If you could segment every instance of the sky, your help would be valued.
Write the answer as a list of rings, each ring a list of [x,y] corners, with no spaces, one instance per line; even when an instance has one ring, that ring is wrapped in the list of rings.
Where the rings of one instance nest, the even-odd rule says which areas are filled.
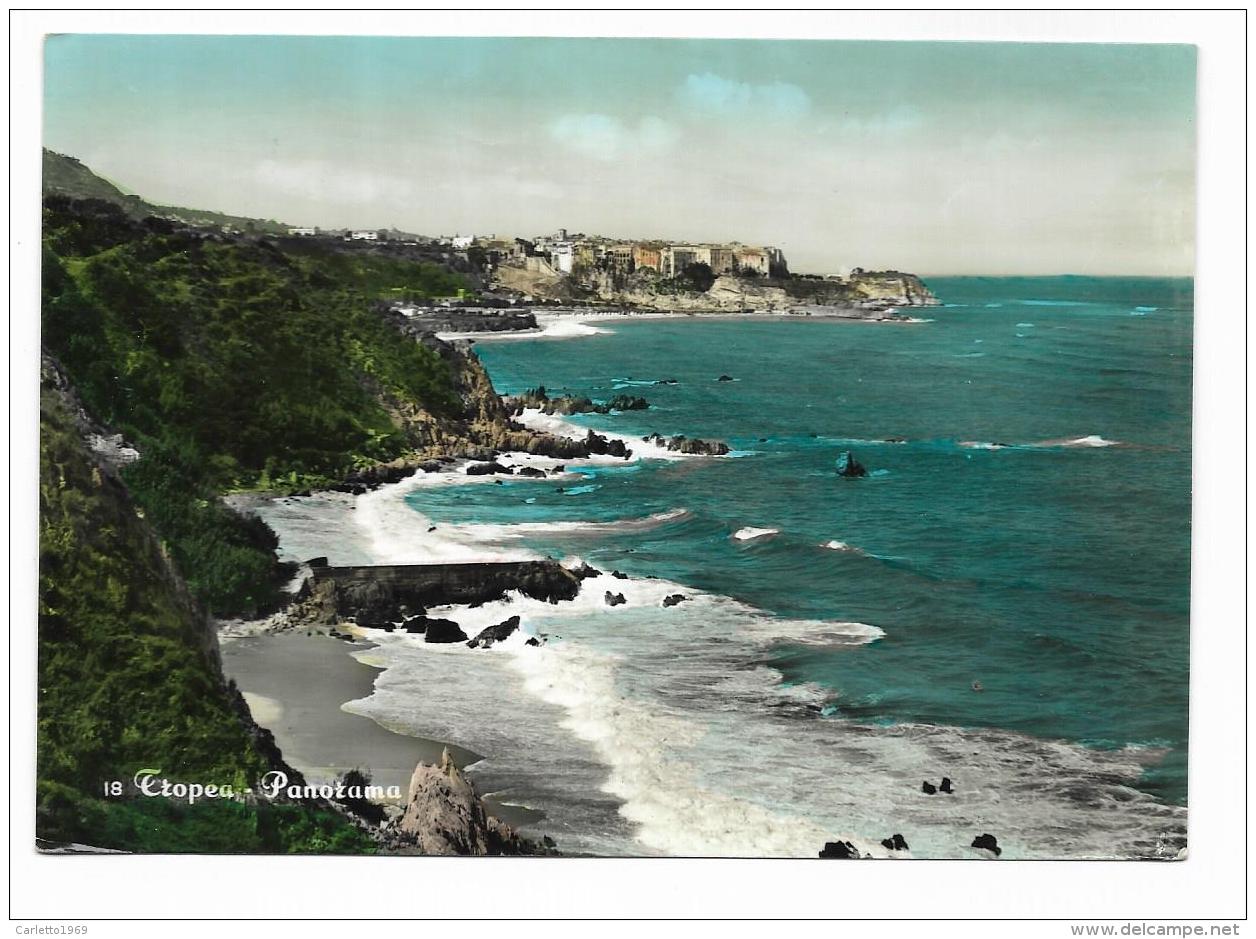
[[[155,36],[59,35],[45,44],[44,146],[80,159],[103,176],[151,201],[326,227],[393,227],[422,234],[535,235],[565,229],[617,237],[769,244],[783,249],[794,271],[832,274],[855,266],[930,274],[1060,274],[1190,275],[1194,269],[1195,48],[1181,45],[710,40]]]

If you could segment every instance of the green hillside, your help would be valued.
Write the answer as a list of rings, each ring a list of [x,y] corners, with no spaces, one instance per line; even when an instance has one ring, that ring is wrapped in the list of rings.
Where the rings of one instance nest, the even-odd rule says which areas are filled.
[[[47,153],[43,243],[42,343],[48,355],[41,404],[39,704],[37,835],[42,839],[126,850],[182,852],[373,852],[375,842],[326,805],[210,800],[191,805],[172,800],[107,794],[103,786],[150,766],[171,780],[248,787],[282,759],[222,675],[209,613],[251,615],[272,608],[287,572],[276,561],[274,535],[262,522],[229,511],[220,495],[237,488],[296,488],[325,482],[431,443],[420,430],[462,416],[465,409],[445,360],[392,327],[376,309],[380,297],[446,296],[466,288],[465,279],[440,265],[301,243],[285,249],[264,237],[185,227],[175,215],[122,192],[74,160]],[[89,452],[83,438],[95,426],[123,434],[141,457],[117,470]]]
[[[198,235],[157,220],[134,221],[113,203],[53,197],[44,203],[43,344],[63,365],[90,415],[134,441],[145,457],[125,472],[128,485],[171,550],[198,598],[217,614],[258,612],[270,606],[280,574],[273,561],[273,536],[227,510],[216,497],[225,490],[274,486],[301,487],[342,478],[353,469],[398,457],[422,443],[396,416],[399,407],[438,416],[458,414],[463,404],[453,391],[448,366],[437,354],[394,330],[371,306],[382,293],[422,296],[452,294],[466,283],[439,265],[375,256],[346,257],[308,244],[292,255],[264,240]]]
[[[125,850],[189,852],[370,852],[373,843],[337,813],[309,805],[250,806],[224,801],[189,804],[145,797],[105,797],[107,781],[127,783],[140,768],[158,769],[169,780],[231,786],[237,791],[253,785],[274,763],[235,691],[223,681],[211,628],[182,585],[123,485],[86,451],[67,399],[46,377],[40,407],[41,434],[37,796],[37,834],[41,839]]]

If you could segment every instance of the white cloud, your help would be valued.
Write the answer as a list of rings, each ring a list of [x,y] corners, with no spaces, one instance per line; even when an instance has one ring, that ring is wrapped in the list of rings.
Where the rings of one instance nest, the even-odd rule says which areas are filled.
[[[264,187],[319,203],[342,205],[369,204],[383,200],[412,195],[413,185],[408,179],[382,174],[369,169],[354,169],[335,162],[318,160],[283,161],[265,158],[256,165],[255,179]]]
[[[583,155],[607,161],[642,153],[657,153],[670,149],[676,138],[676,132],[669,124],[657,117],[645,117],[633,127],[610,115],[591,113],[562,115],[550,127],[551,136],[559,143]]]
[[[757,84],[740,82],[722,77],[713,73],[689,74],[677,92],[679,99],[692,108],[706,114],[733,116],[744,115],[779,118],[801,118],[811,110],[811,99],[803,89],[795,84],[780,82]]]

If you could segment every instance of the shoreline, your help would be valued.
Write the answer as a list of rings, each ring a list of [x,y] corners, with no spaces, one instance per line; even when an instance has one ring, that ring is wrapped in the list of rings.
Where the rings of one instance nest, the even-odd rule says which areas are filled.
[[[899,311],[910,309],[928,309],[928,307],[896,307],[885,310],[828,307],[800,308],[793,311],[659,310],[631,308],[554,309],[533,311],[538,325],[536,329],[436,332],[437,337],[445,341],[472,340],[477,342],[534,339],[577,338],[599,332],[598,327],[588,327],[589,331],[554,329],[564,323],[579,326],[590,320],[604,321],[627,320],[746,321],[813,321],[889,325],[917,325],[929,323],[934,319],[906,315]]]
[[[491,555],[506,553],[515,554],[516,546],[493,536],[489,526],[481,526],[470,523],[441,523],[436,531],[422,535],[423,527],[431,527],[431,521],[411,505],[405,505],[406,513],[396,513],[405,526],[381,530],[380,525],[406,498],[409,493],[428,486],[482,484],[494,482],[491,477],[466,477],[458,465],[437,473],[418,473],[410,479],[382,486],[365,495],[348,498],[342,495],[336,499],[345,501],[345,508],[334,521],[330,521],[322,537],[331,542],[342,526],[351,526],[357,535],[369,540],[372,552],[392,553],[392,560],[397,563],[439,563],[452,560],[443,549],[456,547],[461,560],[472,561],[489,560]],[[1053,749],[1066,742],[1027,737],[986,728],[979,732],[980,738],[992,746],[989,755],[984,754],[993,768],[1004,768],[1006,752],[1017,752],[1020,747],[1032,747],[1035,753],[1045,758],[1052,755]],[[600,719],[612,719],[614,723],[605,737],[599,737],[594,744],[600,747],[627,747],[627,757],[633,757],[637,751],[633,744],[624,742],[632,739],[627,733],[618,709],[604,715],[605,702],[598,701],[595,694],[586,701],[581,701],[579,706],[591,708],[591,713]],[[1094,758],[1098,771],[1124,773],[1127,768],[1124,763],[1141,763],[1142,759],[1129,754],[1128,759],[1115,755],[1096,755],[1087,754],[1087,758]],[[963,729],[947,726],[936,726],[929,730],[928,741],[937,738],[942,742],[936,745],[944,750],[954,748],[954,737],[967,742],[970,738]],[[1026,847],[1016,843],[1015,826],[1006,824],[1001,831],[990,825],[990,831],[996,831],[1010,856],[1017,857]],[[640,805],[645,794],[657,799],[655,791],[624,792],[621,784],[613,790],[601,789],[625,805]],[[534,429],[553,429],[563,423],[560,418],[534,413],[524,415],[521,422]],[[914,729],[910,726],[885,733],[886,746],[915,744]],[[925,842],[920,847],[936,856],[971,856],[958,841],[943,849]],[[899,809],[904,813],[893,819],[895,825],[906,830],[914,810],[909,805]],[[857,726],[853,732],[848,727],[835,725],[828,731],[833,742],[842,741],[844,733],[861,733]],[[509,610],[480,610],[479,614],[490,617],[482,622],[490,623],[507,615]],[[649,765],[649,778],[645,780],[631,779],[634,784],[645,781],[654,782],[657,775],[668,771],[667,767]],[[506,454],[501,457],[506,462],[516,458],[519,462],[544,461],[550,459],[516,454]],[[632,760],[616,771],[622,774],[626,770],[637,772],[647,765],[645,761]],[[549,703],[564,706],[570,705],[551,692],[544,692],[541,697]],[[549,683],[553,676],[543,669],[536,677],[545,677],[547,684],[537,687],[552,688],[561,687]],[[575,469],[584,464],[599,462],[595,460],[574,459],[565,462]],[[1089,766],[1084,769],[1078,768],[1071,769],[1082,779],[1090,778],[1084,774],[1097,771]],[[638,449],[632,456],[633,462],[654,455]],[[548,660],[529,660],[522,660],[528,668],[545,664]],[[966,787],[962,800],[979,794],[974,788]],[[1095,850],[1082,855],[1090,857],[1114,856]],[[933,819],[917,819],[917,827],[933,825]],[[679,788],[671,784],[681,781],[670,773],[667,778],[669,788]],[[1133,856],[1146,857],[1165,856],[1148,851]],[[636,814],[626,814],[634,823],[642,824]],[[877,850],[873,844],[864,845],[856,839],[864,849]],[[682,612],[699,609],[696,605],[683,607]],[[833,829],[833,836],[843,836],[843,829]],[[667,847],[659,848],[657,840],[651,845],[668,854]],[[617,708],[623,706],[612,698],[608,698]],[[615,589],[625,589],[632,587],[630,582]],[[447,613],[433,611],[435,615],[455,615],[451,612]],[[381,555],[374,563],[387,563]],[[914,843],[921,837],[913,834],[911,839]],[[726,804],[733,804],[736,799],[725,799]],[[1173,814],[1169,807],[1164,808],[1167,815]],[[659,831],[664,830],[657,822],[654,827]],[[922,748],[930,745],[927,741],[919,744]],[[598,604],[597,614],[605,613]],[[658,606],[656,598],[649,606]],[[678,853],[688,853],[683,846]],[[772,695],[779,696],[779,692],[772,690]],[[914,766],[905,772],[915,772]],[[316,550],[313,554],[327,553]],[[290,542],[284,546],[292,549]],[[441,664],[447,664],[450,660],[446,659]],[[462,616],[454,616],[461,622]],[[450,648],[450,652],[461,651]],[[615,459],[616,465],[622,461]],[[679,589],[685,585],[675,585]],[[941,851],[955,853],[937,853]]]
[[[446,749],[457,767],[464,771],[484,759],[483,755],[457,744],[389,729],[372,719],[345,709],[346,704],[371,696],[380,668],[366,661],[377,644],[359,635],[351,642],[303,629],[235,636],[225,633],[220,643],[224,674],[236,682],[256,722],[271,732],[286,761],[313,785],[328,783],[352,768],[368,771],[375,786],[398,786],[400,798],[379,800],[386,805],[403,805],[414,768],[420,763],[439,765]],[[505,803],[486,793],[482,798],[490,813],[515,829],[539,822],[546,815],[537,809]]]

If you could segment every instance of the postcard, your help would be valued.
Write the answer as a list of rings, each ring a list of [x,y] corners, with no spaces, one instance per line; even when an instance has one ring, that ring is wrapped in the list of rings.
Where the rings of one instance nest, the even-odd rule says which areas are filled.
[[[1188,850],[1196,47],[1174,44],[591,38],[133,35],[49,35],[44,48],[36,842],[41,853],[482,855],[872,860],[1185,859]]]

